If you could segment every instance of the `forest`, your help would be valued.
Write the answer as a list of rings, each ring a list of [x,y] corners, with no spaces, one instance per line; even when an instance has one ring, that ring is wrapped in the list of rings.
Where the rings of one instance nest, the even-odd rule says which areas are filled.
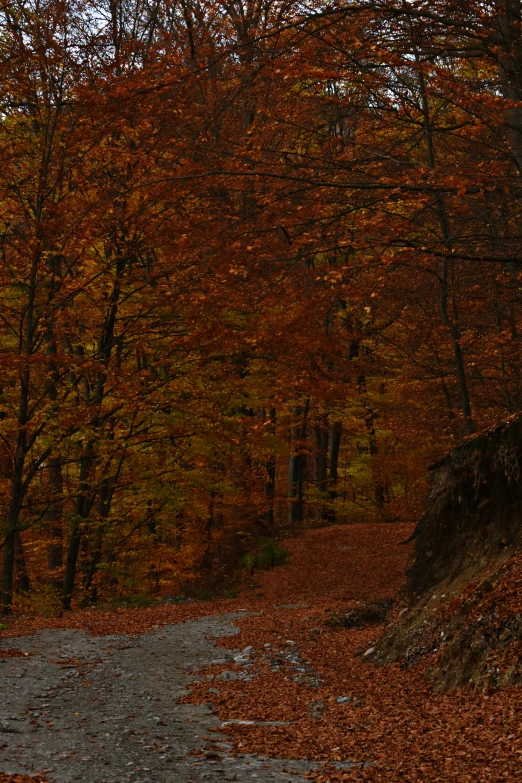
[[[0,0],[0,527],[2,611],[59,611],[117,598],[220,590],[260,540],[271,541],[305,528],[355,522],[411,523],[419,516],[429,466],[467,438],[521,411],[522,41],[520,0],[13,0]]]

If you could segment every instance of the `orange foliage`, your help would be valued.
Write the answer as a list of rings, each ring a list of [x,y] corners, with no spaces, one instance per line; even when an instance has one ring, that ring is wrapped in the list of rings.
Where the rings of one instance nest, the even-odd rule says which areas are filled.
[[[50,1],[42,12],[21,4],[16,18],[2,10],[0,82],[7,101],[0,122],[1,325],[0,490],[3,607],[86,605],[102,598],[187,589],[225,579],[258,537],[309,524],[363,521],[409,522],[419,514],[426,467],[452,444],[520,408],[519,174],[520,156],[518,29],[503,4],[439,0],[436,13],[424,3],[302,7],[298,3],[255,0],[247,14],[241,4],[187,7],[183,18],[161,1],[154,19],[138,4],[99,28],[85,3]]]

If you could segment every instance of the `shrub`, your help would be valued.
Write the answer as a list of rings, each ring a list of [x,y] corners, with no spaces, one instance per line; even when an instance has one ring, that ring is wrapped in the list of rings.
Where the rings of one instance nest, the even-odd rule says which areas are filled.
[[[251,574],[255,569],[262,570],[267,570],[275,566],[282,565],[286,563],[291,555],[289,551],[280,546],[277,542],[269,538],[261,538],[256,550],[245,555],[242,560],[241,565]]]

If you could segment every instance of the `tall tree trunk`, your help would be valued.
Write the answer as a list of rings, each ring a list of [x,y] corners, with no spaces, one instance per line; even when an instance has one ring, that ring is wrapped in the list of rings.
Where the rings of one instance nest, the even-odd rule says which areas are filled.
[[[19,592],[24,593],[30,592],[31,586],[22,539],[19,531],[17,530],[14,537],[14,547],[15,551],[14,555],[15,561],[16,583],[16,587]]]
[[[215,502],[216,494],[214,490],[211,490],[210,494],[207,520],[205,526],[205,533],[206,543],[202,561],[203,566],[211,571],[212,565],[212,534],[215,518]]]
[[[63,518],[62,499],[63,485],[61,460],[58,456],[48,459],[47,471],[49,492],[51,496],[46,516],[49,535],[49,542],[47,551],[48,557],[49,583],[58,590],[62,585],[62,578],[59,572],[63,565]]]
[[[456,318],[450,316],[448,305],[448,273],[449,259],[443,259],[440,280],[440,305],[441,319],[443,323],[448,329],[452,340],[454,355],[457,380],[460,393],[462,407],[462,411],[467,432],[470,434],[475,431],[475,426],[472,414],[469,392],[462,349],[460,343],[460,330]],[[454,306],[454,313],[457,308]]]
[[[53,456],[48,460],[47,467],[48,490],[50,495],[48,509],[46,515],[49,535],[48,554],[49,583],[56,588],[61,588],[61,576],[59,572],[63,564],[63,509],[62,505],[63,485],[61,457]],[[57,401],[58,393],[59,371],[57,361],[57,346],[54,320],[48,313],[47,318],[47,327],[45,335],[46,347],[46,354],[49,358],[49,374],[46,384],[47,397],[53,402]],[[49,260],[49,272],[48,295],[50,308],[59,287],[62,260],[60,255],[52,255]]]
[[[505,117],[512,157],[518,171],[522,174],[522,108],[520,104],[522,97],[522,53],[521,18],[521,0],[496,0],[496,5],[498,9],[497,23],[498,27],[498,58],[501,89],[504,97],[513,102],[513,106],[506,110]]]
[[[78,492],[72,524],[65,569],[62,597],[62,605],[65,610],[70,609],[82,536],[82,527],[89,515],[94,501],[94,493],[91,492],[92,497],[88,498],[90,487],[90,474],[95,459],[94,450],[94,444],[91,440],[87,445],[80,461],[80,471]],[[108,300],[108,305],[98,342],[97,350],[98,358],[104,367],[98,374],[92,401],[95,410],[99,410],[104,397],[109,362],[113,351],[116,322],[121,292],[121,281],[127,265],[128,257],[118,251],[118,257],[115,267],[115,278],[112,290]],[[94,428],[99,428],[100,424],[95,415],[92,424]],[[87,390],[86,394],[87,400],[90,394]]]
[[[96,589],[92,589],[93,582],[96,570],[101,560],[105,525],[109,513],[111,500],[109,480],[103,479],[100,489],[100,494],[97,505],[98,507],[98,523],[91,560],[87,569],[84,585],[84,593],[83,604],[95,603],[97,598]]]
[[[291,430],[291,452],[289,460],[288,487],[288,495],[289,505],[288,520],[290,525],[302,524],[304,517],[303,489],[306,465],[306,455],[303,450],[306,436],[309,401],[307,400],[304,406],[297,406],[293,409],[294,423]]]
[[[368,433],[369,453],[371,457],[377,457],[379,453],[375,427],[375,412],[372,408],[368,406],[365,422]],[[386,487],[382,483],[375,466],[375,461],[371,460],[371,467],[373,480],[374,496],[377,508],[381,511],[385,504],[388,492]]]
[[[440,310],[442,323],[447,327],[452,341],[457,381],[460,393],[462,410],[465,426],[468,433],[473,433],[475,429],[465,368],[464,358],[460,342],[460,330],[458,325],[457,308],[454,293],[452,302],[453,306],[451,315],[448,304],[449,288],[448,281],[450,258],[443,258],[440,278]],[[428,167],[433,170],[435,166],[435,151],[429,105],[424,75],[421,66],[418,71],[418,82],[424,134],[426,145]],[[435,208],[440,228],[443,245],[450,256],[452,250],[451,233],[444,203],[442,197],[436,200]],[[419,54],[417,50],[414,55],[418,66],[421,62]],[[412,31],[412,45],[415,46],[414,36]]]
[[[271,455],[268,459],[265,465],[266,474],[265,491],[265,496],[268,502],[268,506],[264,516],[265,526],[269,529],[273,528],[274,518],[274,502],[275,492],[276,470],[276,459],[275,455]],[[269,412],[270,421],[269,430],[271,434],[275,434],[276,409],[271,408]]]
[[[20,481],[17,481],[13,478],[11,499],[6,518],[6,533],[4,541],[4,554],[1,584],[1,598],[2,614],[6,615],[10,614],[13,597],[13,585],[16,545],[16,538],[18,531],[18,521],[23,498],[23,491],[21,477],[21,472],[24,467],[20,467],[14,471],[20,474]],[[19,460],[15,459],[15,463]]]
[[[342,423],[338,421],[333,423],[329,433],[329,493],[330,507],[328,513],[328,517],[331,522],[335,522],[336,518],[336,513],[334,503],[337,497],[337,489],[338,473],[339,457],[342,434]]]
[[[92,444],[89,443],[81,460],[78,493],[71,528],[70,538],[65,568],[62,598],[62,605],[64,609],[69,610],[71,605],[82,534],[82,525],[89,514],[92,503],[87,497],[89,489],[89,476],[93,461]]]
[[[99,564],[101,562],[104,537],[114,494],[124,463],[127,451],[126,446],[122,451],[113,475],[109,477],[109,464],[105,466],[103,473],[107,475],[101,482],[97,504],[98,518],[98,524],[91,561],[87,570],[84,586],[84,602],[96,603],[97,597],[96,587],[92,588],[94,577]],[[108,438],[110,442],[114,442],[115,426],[116,422],[113,417],[110,424],[111,428]],[[154,524],[154,516],[152,512],[151,519]],[[149,500],[149,507],[152,508],[152,502]]]
[[[4,553],[2,575],[1,592],[2,614],[7,615],[11,613],[13,593],[14,560],[15,558],[15,532],[12,528],[7,534],[4,543]]]
[[[325,519],[326,516],[324,504],[327,487],[327,465],[328,443],[328,424],[327,417],[323,415],[321,424],[316,424],[313,429],[315,445],[314,464],[314,486],[320,495],[318,505],[316,509],[316,518],[320,520]]]
[[[19,428],[16,449],[11,478],[11,497],[6,516],[5,532],[4,555],[1,584],[1,605],[3,614],[10,614],[13,596],[13,582],[15,558],[15,541],[18,531],[19,517],[25,493],[27,481],[24,485],[24,472],[27,450],[27,433],[25,427],[27,420],[30,375],[27,369],[21,377],[20,403],[18,416]]]

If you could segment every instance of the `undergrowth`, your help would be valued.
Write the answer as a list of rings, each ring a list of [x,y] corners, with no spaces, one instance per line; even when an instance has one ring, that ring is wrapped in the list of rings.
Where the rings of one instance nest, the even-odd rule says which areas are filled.
[[[285,564],[291,556],[290,552],[282,547],[275,540],[265,537],[259,539],[259,543],[255,550],[246,554],[241,561],[241,565],[251,574],[255,569],[262,570],[268,570],[273,567]]]

